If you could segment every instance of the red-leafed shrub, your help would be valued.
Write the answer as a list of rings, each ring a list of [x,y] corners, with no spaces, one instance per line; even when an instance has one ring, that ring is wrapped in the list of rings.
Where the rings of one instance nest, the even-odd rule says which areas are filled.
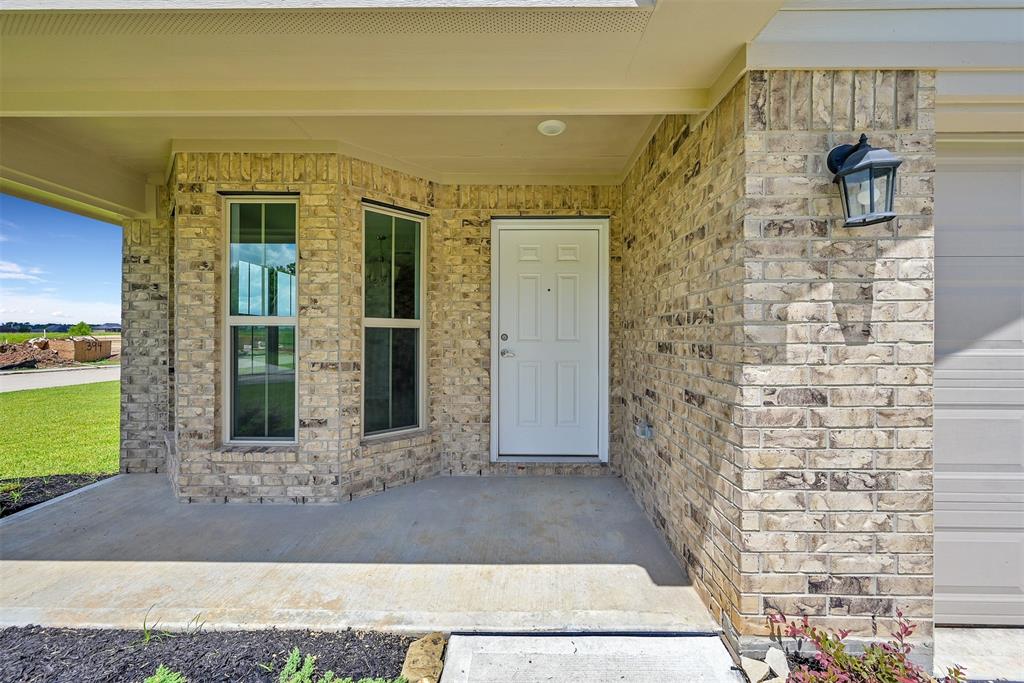
[[[958,666],[948,670],[945,679],[935,679],[908,659],[913,647],[908,642],[916,627],[897,610],[897,629],[888,642],[868,644],[860,655],[847,652],[844,641],[850,632],[844,630],[832,631],[811,626],[806,615],[800,622],[788,621],[783,613],[770,615],[768,619],[773,635],[778,639],[781,635],[798,640],[798,650],[806,640],[815,648],[813,665],[797,664],[786,683],[932,683],[938,680],[947,683],[965,683],[965,672]]]

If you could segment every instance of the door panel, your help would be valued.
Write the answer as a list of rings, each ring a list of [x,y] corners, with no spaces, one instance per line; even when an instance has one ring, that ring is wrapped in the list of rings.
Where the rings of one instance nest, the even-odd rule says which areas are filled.
[[[1024,200],[1024,169],[1020,162],[995,164],[979,159],[940,167],[936,179],[936,315],[935,434],[935,618],[938,623],[1024,625]]]
[[[509,336],[498,344],[505,354],[495,358],[498,396],[498,453],[504,455],[599,456],[600,268],[599,230],[582,229],[539,229],[498,231],[498,293],[495,334]]]

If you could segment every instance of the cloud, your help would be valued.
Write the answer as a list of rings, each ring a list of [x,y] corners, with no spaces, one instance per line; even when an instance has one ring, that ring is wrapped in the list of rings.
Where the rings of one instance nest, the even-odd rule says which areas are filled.
[[[0,320],[39,323],[73,323],[83,320],[92,323],[117,322],[121,317],[120,301],[115,302],[92,300],[77,300],[44,293],[14,293],[10,287],[0,291]]]
[[[42,278],[37,276],[44,272],[38,268],[25,268],[15,263],[7,261],[0,261],[0,280],[19,280],[42,281]]]

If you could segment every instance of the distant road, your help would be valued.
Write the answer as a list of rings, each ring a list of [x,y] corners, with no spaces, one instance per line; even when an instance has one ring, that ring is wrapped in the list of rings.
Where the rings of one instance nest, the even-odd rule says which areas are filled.
[[[120,366],[112,365],[86,369],[80,369],[37,371],[9,374],[0,374],[0,392],[4,392],[82,384],[120,380]]]

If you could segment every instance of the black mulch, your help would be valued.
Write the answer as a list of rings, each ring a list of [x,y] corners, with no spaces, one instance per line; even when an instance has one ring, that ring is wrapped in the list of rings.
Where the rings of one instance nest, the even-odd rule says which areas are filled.
[[[100,474],[73,474],[0,480],[0,518],[17,512],[113,475],[108,473]]]
[[[141,682],[162,664],[181,672],[191,683],[224,682],[276,682],[278,673],[292,648],[298,647],[302,653],[316,655],[317,671],[333,670],[338,676],[395,678],[399,675],[407,649],[413,638],[384,633],[349,631],[330,633],[306,631],[204,631],[188,634],[155,635],[148,644],[141,644],[142,632],[122,630],[62,629],[31,626],[0,629],[0,682]]]

